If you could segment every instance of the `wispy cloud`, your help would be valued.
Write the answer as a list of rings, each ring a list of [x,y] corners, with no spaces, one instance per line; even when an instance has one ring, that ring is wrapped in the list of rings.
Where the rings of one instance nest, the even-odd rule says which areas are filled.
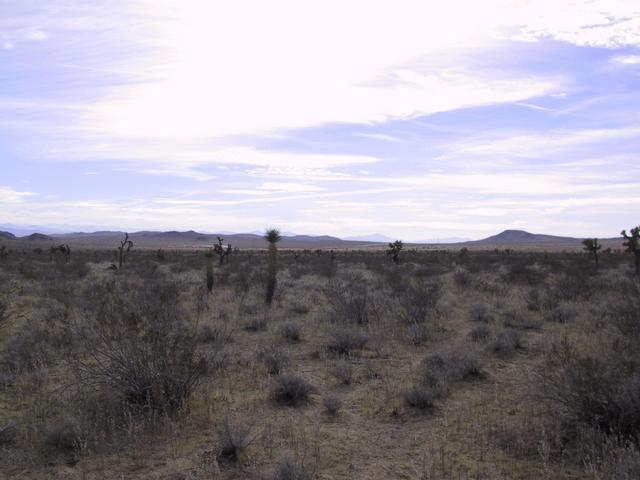
[[[0,186],[0,204],[17,204],[22,203],[29,197],[33,196],[38,194],[33,192],[23,191],[18,191],[10,187],[6,186]]]

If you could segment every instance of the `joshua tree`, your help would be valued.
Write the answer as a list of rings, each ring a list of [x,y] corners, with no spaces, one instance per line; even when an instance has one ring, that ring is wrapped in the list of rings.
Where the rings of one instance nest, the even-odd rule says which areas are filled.
[[[220,266],[226,261],[227,264],[229,261],[229,255],[232,253],[233,249],[231,244],[224,245],[224,239],[218,236],[217,239],[219,244],[214,245],[214,251],[219,257]]]
[[[267,278],[266,301],[267,305],[270,307],[272,303],[277,283],[277,248],[276,244],[282,239],[278,229],[267,229],[263,238],[269,243],[268,252],[268,265]]]
[[[624,229],[621,233],[625,240],[623,244],[626,248],[628,252],[633,253],[635,257],[635,272],[637,276],[640,276],[640,225],[630,229],[629,235]]]
[[[597,238],[588,238],[582,241],[583,246],[584,244],[584,250],[592,254],[595,264],[597,270],[599,267],[599,262],[598,251],[603,247],[599,243]]]
[[[400,260],[399,256],[401,251],[403,248],[403,242],[399,240],[394,241],[396,242],[390,243],[389,242],[389,247],[386,253],[386,254],[391,256],[394,263],[398,264]]]
[[[122,268],[126,256],[134,245],[133,241],[129,240],[129,236],[128,233],[125,233],[125,239],[120,242],[120,246],[118,247],[119,255],[119,267],[117,268]]]

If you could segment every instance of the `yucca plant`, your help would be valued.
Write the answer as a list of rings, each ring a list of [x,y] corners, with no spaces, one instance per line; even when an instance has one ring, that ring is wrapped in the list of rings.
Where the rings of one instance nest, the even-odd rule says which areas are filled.
[[[277,248],[276,244],[281,240],[281,236],[279,230],[274,228],[275,229],[267,229],[263,238],[268,242],[268,262],[267,277],[266,300],[266,304],[270,307],[272,303],[277,283]]]
[[[635,272],[637,276],[640,276],[640,225],[630,229],[629,235],[624,229],[621,233],[625,240],[623,244],[626,248],[628,252],[633,253],[635,257]]]
[[[598,252],[602,247],[597,238],[588,238],[582,241],[583,246],[584,244],[584,250],[588,252],[593,256],[596,268],[597,270],[599,267],[599,261]]]

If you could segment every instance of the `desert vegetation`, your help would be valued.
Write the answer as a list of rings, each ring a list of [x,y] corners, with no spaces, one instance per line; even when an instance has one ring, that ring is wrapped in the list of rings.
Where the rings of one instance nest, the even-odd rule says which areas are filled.
[[[628,479],[640,478],[640,285],[636,276],[637,228],[625,235],[628,252],[601,250],[597,241],[585,242],[585,252],[414,249],[397,242],[385,249],[320,251],[278,249],[279,231],[267,231],[264,249],[238,252],[221,240],[207,251],[132,248],[128,237],[111,251],[74,248],[73,255],[25,248],[3,249],[0,261],[0,476],[4,478],[323,479]]]

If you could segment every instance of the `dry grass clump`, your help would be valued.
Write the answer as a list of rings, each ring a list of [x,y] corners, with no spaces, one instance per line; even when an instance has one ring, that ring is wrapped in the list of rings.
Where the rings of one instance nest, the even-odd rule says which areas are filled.
[[[322,399],[323,406],[324,406],[326,411],[329,415],[336,416],[339,412],[342,406],[342,402],[339,397],[332,395],[325,395]]]
[[[16,438],[18,430],[17,425],[15,421],[6,424],[0,427],[0,446],[9,444],[14,442]]]
[[[490,323],[493,319],[493,315],[490,308],[487,304],[481,303],[472,304],[469,310],[469,319],[473,322]]]
[[[51,332],[46,330],[39,325],[30,324],[10,337],[8,339],[0,353],[0,365],[8,372],[14,375],[22,371],[34,371],[49,364],[53,358],[55,353],[50,344]]]
[[[234,422],[230,420],[227,416],[216,429],[217,441],[217,459],[221,461],[232,462],[238,462],[254,439],[252,435],[252,428],[244,423]]]
[[[469,332],[469,337],[473,342],[480,343],[486,342],[491,338],[492,333],[490,328],[484,325],[479,326],[475,327]]]
[[[301,463],[297,462],[291,457],[287,456],[279,461],[275,466],[273,471],[269,477],[270,480],[312,480],[316,477],[316,473]]]
[[[480,360],[476,355],[470,353],[456,354],[452,354],[438,352],[427,355],[420,364],[419,378],[423,384],[433,389],[444,391],[452,383],[460,381],[465,381],[484,378],[484,374]]]
[[[260,332],[266,330],[269,322],[267,316],[263,315],[258,317],[252,318],[246,322],[243,327],[244,330],[250,332]]]
[[[346,385],[350,385],[353,380],[354,369],[351,363],[347,361],[338,361],[330,370],[330,374],[338,380],[341,384]]]
[[[431,331],[426,325],[420,324],[412,324],[405,327],[403,336],[405,340],[410,344],[415,346],[419,346],[431,339]]]
[[[269,374],[273,375],[280,374],[284,369],[290,365],[290,357],[283,349],[276,345],[272,344],[259,349],[257,355],[258,360],[265,366]]]
[[[284,339],[292,343],[300,342],[302,339],[302,330],[299,324],[292,322],[287,322],[280,326],[280,332]]]
[[[462,268],[459,268],[454,272],[453,277],[455,284],[460,288],[466,288],[470,286],[472,282],[472,277],[469,271]]]
[[[507,329],[497,333],[493,339],[489,344],[490,351],[499,356],[504,357],[509,357],[513,355],[518,351],[524,349],[524,341],[521,333],[515,330]]]
[[[81,432],[78,424],[72,420],[66,419],[63,421],[48,425],[44,431],[43,442],[49,452],[66,456],[68,462],[74,462],[82,450],[83,444],[81,437]]]
[[[546,319],[551,322],[560,323],[567,323],[572,321],[578,316],[578,312],[576,308],[570,305],[564,304],[560,304],[551,309],[546,315]]]

